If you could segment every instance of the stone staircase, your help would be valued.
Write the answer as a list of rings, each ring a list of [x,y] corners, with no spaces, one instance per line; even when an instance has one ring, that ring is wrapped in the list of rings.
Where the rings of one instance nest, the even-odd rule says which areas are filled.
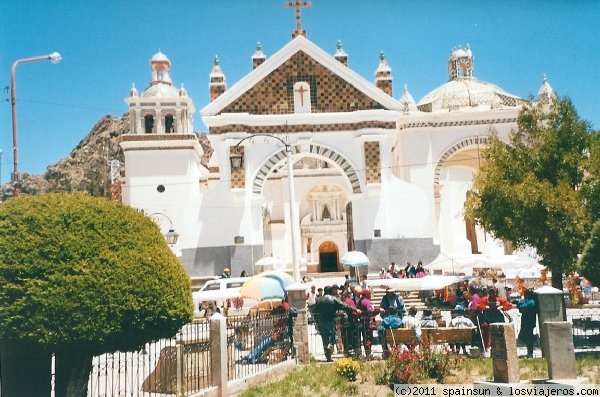
[[[412,306],[415,306],[418,310],[420,312],[427,307],[425,303],[419,298],[419,291],[411,291],[409,292],[401,292],[399,293],[403,298],[406,310]],[[374,286],[373,291],[371,298],[372,303],[378,308],[379,304],[381,300],[385,294],[385,288],[378,287]]]

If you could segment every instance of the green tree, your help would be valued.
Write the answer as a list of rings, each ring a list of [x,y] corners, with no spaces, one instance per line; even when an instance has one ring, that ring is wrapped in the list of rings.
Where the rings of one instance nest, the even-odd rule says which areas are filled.
[[[595,286],[600,286],[600,189],[600,134],[595,134],[591,136],[590,152],[588,158],[588,175],[586,182],[582,188],[582,192],[585,196],[588,202],[590,209],[590,213],[595,223],[590,237],[585,247],[580,260],[580,273],[591,281]]]
[[[16,198],[0,204],[0,337],[5,341],[35,346],[56,354],[56,394],[66,396],[85,396],[93,356],[106,352],[139,350],[145,343],[174,335],[183,325],[191,320],[193,312],[189,277],[170,249],[154,222],[134,209],[106,199],[85,195],[51,194]]]
[[[593,174],[592,158],[596,155],[592,143],[599,133],[592,130],[589,124],[579,118],[569,99],[559,99],[546,111],[534,104],[526,105],[520,112],[517,122],[517,130],[512,133],[508,145],[493,134],[489,145],[483,153],[484,163],[474,182],[473,190],[467,199],[466,214],[475,220],[496,237],[510,241],[518,248],[527,246],[534,247],[541,258],[541,263],[552,271],[552,286],[562,290],[562,273],[572,269],[590,234],[593,222],[599,215],[594,212],[589,191],[589,181],[594,179]]]

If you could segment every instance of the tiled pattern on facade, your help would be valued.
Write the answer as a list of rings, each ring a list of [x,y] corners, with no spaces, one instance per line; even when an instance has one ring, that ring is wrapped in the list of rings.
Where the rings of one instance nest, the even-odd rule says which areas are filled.
[[[516,118],[503,118],[499,119],[488,119],[466,120],[462,120],[442,122],[421,122],[405,123],[397,125],[399,130],[412,128],[441,127],[446,127],[463,126],[495,124],[512,123],[516,123]]]
[[[132,142],[155,141],[173,141],[178,140],[185,141],[189,140],[194,141],[198,141],[198,137],[194,134],[128,134],[120,136],[121,142]]]
[[[190,149],[190,147],[188,146],[163,146],[159,147],[147,147],[127,148],[123,149],[123,152],[144,151],[152,151],[173,150],[177,150]]]
[[[244,162],[239,169],[231,169],[231,189],[245,189],[245,167]],[[244,146],[239,146],[237,147],[230,147],[230,153],[237,153],[242,155],[242,160],[244,157]]]
[[[287,125],[275,126],[253,126],[242,124],[232,124],[216,127],[209,127],[209,134],[220,134],[234,131],[236,132],[243,131],[250,134],[273,133],[281,132],[286,133],[311,132],[315,133],[322,132],[330,132],[353,131],[374,128],[386,129],[394,131],[397,127],[395,122],[373,120],[355,123],[310,124]]]
[[[271,114],[294,113],[293,90],[293,84],[299,81],[306,81],[311,87],[312,113],[335,112],[346,112],[369,109],[384,109],[383,105],[369,97],[300,50],[275,70],[221,111],[225,113],[234,113],[247,112],[251,114]]]
[[[366,180],[367,184],[376,183],[381,183],[381,175],[380,152],[380,146],[378,141],[364,142],[364,153],[366,172]]]
[[[461,149],[468,146],[485,145],[489,144],[489,136],[475,136],[468,138],[462,140],[445,151],[441,158],[437,162],[434,172],[434,186],[439,184],[439,180],[442,169],[445,163],[452,154]]]
[[[354,168],[345,157],[331,149],[326,148],[318,145],[310,145],[309,153],[316,154],[328,158],[338,165],[346,176],[351,184],[353,193],[361,193],[359,177]],[[265,181],[268,175],[273,170],[274,166],[286,158],[286,154],[284,150],[276,153],[265,162],[258,172],[253,182],[253,193],[260,195]],[[301,153],[299,146],[291,146],[292,155]]]

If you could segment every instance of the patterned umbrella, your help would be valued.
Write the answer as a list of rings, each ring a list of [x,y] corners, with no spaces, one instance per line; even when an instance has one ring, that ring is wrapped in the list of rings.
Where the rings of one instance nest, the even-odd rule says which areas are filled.
[[[240,296],[244,298],[249,298],[261,301],[272,299],[283,299],[285,296],[285,291],[280,281],[274,278],[269,277],[265,277],[260,274],[252,277],[244,283],[240,289]]]
[[[266,271],[258,275],[260,276],[270,278],[277,280],[281,285],[282,289],[286,290],[286,288],[294,282],[293,276],[286,272],[273,270],[274,271]]]

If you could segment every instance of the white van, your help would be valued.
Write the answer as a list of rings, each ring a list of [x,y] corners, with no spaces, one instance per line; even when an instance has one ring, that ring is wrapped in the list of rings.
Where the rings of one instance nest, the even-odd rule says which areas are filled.
[[[237,278],[221,278],[207,281],[201,289],[192,293],[194,308],[194,317],[200,317],[208,310],[216,310],[216,308],[222,309],[227,300],[231,300],[240,297],[240,288],[250,277],[239,277]],[[247,312],[250,308],[256,304],[256,301],[251,299],[244,299],[242,308],[240,310]],[[229,311],[231,313],[235,311],[236,315],[238,311],[232,306]],[[245,308],[248,310],[242,310]]]

